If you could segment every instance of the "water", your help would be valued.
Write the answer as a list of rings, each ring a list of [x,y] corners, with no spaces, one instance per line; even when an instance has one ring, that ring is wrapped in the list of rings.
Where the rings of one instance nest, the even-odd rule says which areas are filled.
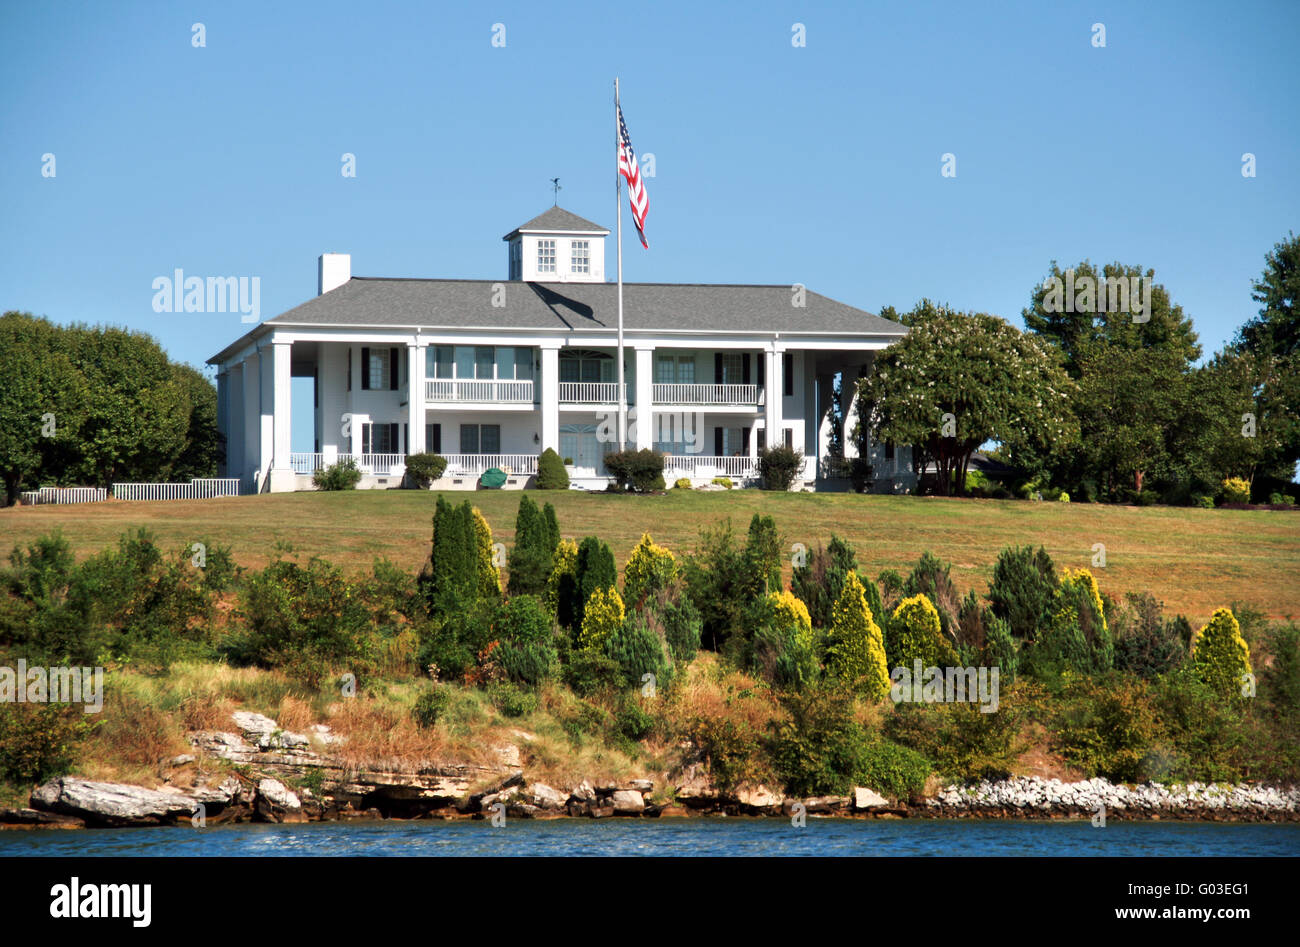
[[[399,821],[294,825],[247,824],[196,829],[185,827],[73,831],[55,830],[0,832],[0,857],[23,856],[583,856],[928,856],[1300,856],[1300,824],[1233,824],[1112,821],[1096,829],[1088,821],[1066,822],[986,820],[846,820],[809,818],[805,827],[796,829],[786,819],[512,820],[500,829],[485,821]]]

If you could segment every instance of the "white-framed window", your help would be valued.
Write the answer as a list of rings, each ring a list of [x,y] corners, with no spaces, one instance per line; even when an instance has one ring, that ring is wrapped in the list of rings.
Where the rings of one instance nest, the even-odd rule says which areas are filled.
[[[744,380],[744,356],[740,353],[724,353],[721,357],[721,367],[722,373],[721,384],[742,384]]]
[[[437,345],[428,347],[426,351],[426,376],[433,379],[490,380],[532,379],[533,375],[533,349],[525,347],[497,346],[459,346]]]
[[[369,363],[366,367],[368,375],[368,387],[373,390],[389,389],[391,385],[391,378],[390,371],[392,358],[388,348],[370,347],[369,352]]]
[[[588,240],[573,240],[571,244],[571,272],[585,274],[590,273],[590,245]]]
[[[656,355],[654,382],[658,384],[695,384],[695,355]]]
[[[460,454],[500,454],[500,424],[460,424]]]
[[[607,354],[594,351],[579,350],[562,351],[559,358],[560,382],[579,382],[588,383],[613,382],[616,369],[615,361]]]
[[[556,239],[539,239],[538,246],[537,268],[539,273],[556,273]]]
[[[396,454],[401,452],[400,439],[397,423],[367,423],[362,425],[362,454]]]

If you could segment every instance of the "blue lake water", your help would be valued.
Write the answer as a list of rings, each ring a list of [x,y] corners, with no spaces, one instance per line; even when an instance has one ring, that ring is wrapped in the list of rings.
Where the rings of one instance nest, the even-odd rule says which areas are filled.
[[[196,829],[185,827],[72,831],[56,830],[0,832],[0,857],[49,856],[583,856],[1300,856],[1300,825],[1145,822],[1110,822],[1100,829],[1087,822],[1047,822],[984,820],[846,820],[810,818],[802,829],[783,819],[698,818],[645,820],[511,820],[498,829],[486,821],[399,821],[294,825],[247,824]]]

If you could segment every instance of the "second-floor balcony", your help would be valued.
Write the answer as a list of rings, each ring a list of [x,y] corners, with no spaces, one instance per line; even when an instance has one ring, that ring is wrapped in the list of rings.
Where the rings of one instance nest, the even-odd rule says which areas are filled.
[[[763,387],[755,384],[674,384],[653,384],[652,397],[655,404],[714,406],[758,406],[764,404]]]
[[[515,380],[437,379],[428,379],[425,383],[427,403],[469,403],[532,404],[534,400],[534,382],[530,379]]]
[[[591,404],[614,405],[618,403],[618,384],[602,382],[560,382],[558,386],[558,401],[562,404]],[[623,385],[625,392],[627,386]]]

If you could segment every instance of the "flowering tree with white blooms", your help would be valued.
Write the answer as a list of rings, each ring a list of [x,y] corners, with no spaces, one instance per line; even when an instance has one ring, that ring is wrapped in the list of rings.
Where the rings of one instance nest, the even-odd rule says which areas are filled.
[[[870,375],[859,381],[859,406],[854,435],[860,444],[868,432],[873,440],[913,446],[913,462],[919,474],[933,461],[937,470],[939,491],[948,496],[963,485],[970,456],[981,444],[993,440],[1014,452],[1021,446],[1040,452],[1058,448],[1077,439],[1077,426],[1070,409],[1074,385],[1049,347],[993,315],[961,312],[923,300],[901,320],[910,327],[907,335],[880,354]]]

